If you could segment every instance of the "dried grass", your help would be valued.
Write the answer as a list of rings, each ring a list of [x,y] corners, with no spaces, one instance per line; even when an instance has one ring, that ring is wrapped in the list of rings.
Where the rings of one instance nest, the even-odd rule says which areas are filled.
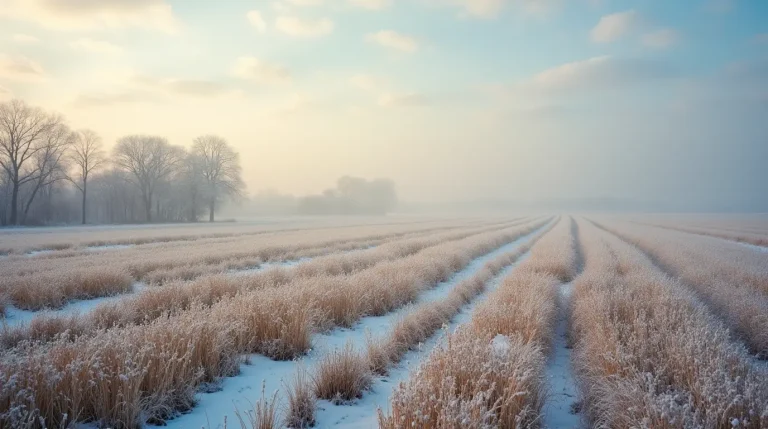
[[[364,391],[369,388],[372,383],[372,374],[367,366],[365,356],[356,350],[348,343],[343,349],[335,350],[329,353],[318,363],[313,375],[314,391],[317,398],[329,400],[337,404],[348,403],[361,397]]]
[[[21,341],[32,339],[46,341],[68,329],[72,333],[84,334],[99,329],[147,322],[166,313],[184,310],[194,303],[212,304],[242,291],[286,286],[301,281],[326,281],[327,289],[333,289],[338,281],[330,276],[341,276],[363,270],[384,261],[389,261],[408,256],[429,247],[467,238],[486,231],[487,227],[479,233],[475,230],[434,234],[421,237],[397,240],[372,249],[340,255],[328,255],[300,264],[294,270],[277,267],[260,272],[238,277],[219,275],[205,276],[193,282],[176,282],[165,285],[161,288],[151,288],[124,298],[118,302],[99,305],[90,314],[68,319],[66,324],[60,320],[45,321],[53,316],[42,315],[37,317],[42,324],[52,327],[57,324],[60,330],[47,329],[45,336],[27,326],[22,326],[0,332],[0,346],[11,347]],[[334,298],[330,291],[325,298],[330,302],[341,305],[344,297]],[[334,320],[344,323],[345,315],[335,314]],[[348,306],[337,307],[338,311],[345,312]]]
[[[266,397],[265,388],[263,384],[261,397],[253,408],[244,414],[236,409],[236,416],[240,425],[241,429],[276,429],[281,427],[277,406],[277,392],[274,393],[271,398]],[[225,428],[226,429],[226,421]]]
[[[673,223],[658,223],[648,224],[658,227],[696,234],[709,236],[744,243],[751,244],[757,246],[768,246],[768,225],[764,225],[750,232],[741,230],[732,230],[726,229],[718,223],[716,227],[711,226],[707,227],[685,225],[675,222]]]
[[[48,273],[41,275],[25,275],[0,278],[0,290],[5,290],[14,304],[21,309],[30,310],[38,310],[46,308],[60,308],[70,300],[83,299],[88,299],[125,293],[131,290],[132,280],[129,274],[125,271],[96,267],[91,267],[86,270],[74,272]]]
[[[96,252],[88,251],[10,257],[0,266],[0,290],[9,293],[14,304],[23,309],[59,308],[71,300],[92,298],[127,292],[134,280],[158,284],[176,280],[189,280],[205,275],[258,266],[265,262],[297,259],[372,247],[394,239],[427,235],[445,233],[446,227],[418,230],[405,226],[384,227],[370,227],[338,228],[332,236],[325,230],[286,232],[278,234],[262,234],[257,241],[252,237],[191,241],[158,246],[142,247]],[[486,225],[474,228],[474,232],[502,227]]]
[[[447,428],[530,427],[536,420],[544,397],[540,394],[545,360],[540,350],[532,343],[527,344],[518,338],[509,339],[505,347],[494,346],[493,339],[487,336],[480,336],[471,329],[461,329],[457,333],[448,335],[446,345],[438,347],[410,378],[396,389],[391,400],[392,414],[387,416],[379,410],[379,428]]]
[[[662,273],[637,249],[587,223],[581,223],[580,228],[586,263],[586,272],[574,283],[572,320],[575,345],[575,364],[584,399],[585,412],[595,427],[714,428],[759,428],[768,426],[768,370],[748,356],[744,348],[730,340],[727,329],[684,286]]]
[[[397,388],[391,402],[391,415],[379,411],[379,426],[383,428],[447,428],[534,427],[538,425],[545,394],[544,368],[546,360],[544,351],[549,347],[556,320],[557,275],[563,272],[571,273],[575,268],[573,240],[564,239],[571,236],[570,222],[562,220],[532,246],[530,257],[512,271],[486,301],[476,308],[471,323],[461,326],[456,334],[448,334],[447,345],[435,349],[412,377]],[[422,318],[436,321],[440,319],[432,306],[429,310],[409,315],[410,323],[398,325],[393,331],[390,349],[392,354],[404,353],[400,344],[410,344],[421,339],[423,332],[418,325]],[[457,307],[476,291],[477,283],[486,281],[510,261],[502,258],[487,265],[485,270],[458,286],[444,302]],[[381,366],[384,347],[379,343],[369,343],[369,354],[376,357],[374,365]]]
[[[634,245],[653,258],[655,262],[672,275],[679,277],[709,308],[725,322],[739,340],[743,340],[751,352],[762,358],[768,358],[768,272],[764,256],[751,250],[733,244],[687,234],[631,225],[616,226],[612,224],[606,228]]]
[[[235,296],[221,299],[211,306],[195,303],[185,310],[174,311],[140,325],[118,326],[75,338],[59,338],[47,344],[23,342],[0,357],[0,424],[16,427],[31,422],[31,427],[37,427],[41,416],[50,426],[60,425],[65,414],[70,421],[96,421],[119,428],[135,428],[145,420],[158,422],[192,406],[196,387],[237,371],[239,354],[255,352],[279,359],[294,359],[310,348],[312,333],[333,323],[336,315],[345,315],[340,321],[358,319],[369,312],[375,301],[386,297],[390,302],[383,304],[387,309],[411,301],[421,292],[470,260],[539,227],[540,223],[480,234],[426,249],[400,260],[382,262],[364,271],[346,276],[297,279],[281,288],[263,288],[241,291]],[[320,396],[337,395],[344,400],[366,383],[361,381],[356,388],[334,387],[316,392]],[[353,299],[345,299],[341,305],[325,296],[340,297],[336,289],[345,291]],[[356,359],[360,373],[370,374],[365,359]],[[106,319],[115,320],[114,315],[100,313]],[[396,279],[395,285],[381,279]],[[387,289],[393,290],[388,294],[381,293]]]
[[[287,427],[299,429],[308,428],[315,425],[316,400],[312,382],[304,368],[299,368],[294,378],[285,388],[286,393],[287,407],[285,423]]]

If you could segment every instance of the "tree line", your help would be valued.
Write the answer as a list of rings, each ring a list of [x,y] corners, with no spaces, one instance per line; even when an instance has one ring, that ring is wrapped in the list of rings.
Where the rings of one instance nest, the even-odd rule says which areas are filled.
[[[209,221],[214,221],[217,206],[225,199],[241,197],[244,191],[239,156],[223,138],[213,135],[200,136],[193,141],[190,149],[169,143],[166,138],[148,135],[129,135],[119,139],[110,154],[105,151],[101,137],[92,130],[72,130],[61,115],[47,112],[18,99],[0,104],[0,225],[77,223],[114,223],[196,221],[207,212]]]
[[[363,178],[345,176],[338,179],[335,188],[325,190],[322,194],[306,196],[298,199],[296,207],[297,214],[325,215],[383,215],[394,209],[397,204],[397,196],[394,182],[389,179],[379,179],[367,180]]]

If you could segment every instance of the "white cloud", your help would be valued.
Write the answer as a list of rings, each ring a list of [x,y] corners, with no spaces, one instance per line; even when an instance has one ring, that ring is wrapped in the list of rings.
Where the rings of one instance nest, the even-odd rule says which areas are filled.
[[[639,20],[639,16],[635,10],[630,10],[624,12],[616,13],[609,15],[603,16],[595,27],[591,31],[591,37],[593,41],[603,43],[612,42],[619,39],[629,33],[633,31],[638,24]]]
[[[16,33],[10,38],[15,42],[21,44],[35,44],[39,42],[39,40],[37,37],[25,34]]]
[[[348,0],[348,3],[354,6],[370,10],[381,10],[386,8],[391,5],[391,0]]]
[[[288,69],[280,65],[268,63],[251,56],[244,56],[237,59],[232,69],[232,74],[238,78],[250,80],[260,83],[274,84],[277,83],[285,83],[291,81],[291,75]]]
[[[293,37],[308,38],[321,37],[332,33],[334,26],[332,21],[326,18],[315,20],[307,20],[292,16],[281,16],[276,19],[275,25],[276,29],[283,33]]]
[[[250,10],[246,15],[248,20],[253,27],[260,33],[265,33],[267,28],[266,23],[261,14],[258,10]]]
[[[163,0],[84,0],[72,1],[50,0],[3,0],[0,9],[0,17],[10,19],[29,22],[51,29],[74,31],[111,29],[131,27],[136,27],[152,29],[173,33],[177,31],[179,25],[170,5]]]
[[[642,41],[645,46],[656,48],[666,48],[675,45],[680,39],[678,32],[673,29],[660,29],[646,34],[642,37]]]
[[[122,48],[110,42],[88,38],[79,38],[68,45],[75,50],[84,52],[102,54],[107,54],[114,55],[122,52]]]
[[[46,73],[40,64],[28,58],[21,56],[11,56],[0,54],[0,78],[4,78],[9,80],[33,82],[38,82],[46,79]]]
[[[413,38],[396,32],[391,30],[383,30],[378,32],[366,34],[366,40],[370,42],[376,43],[384,47],[410,53],[416,52],[419,47],[419,43]]]
[[[601,56],[564,64],[545,70],[537,74],[529,81],[523,84],[524,89],[552,92],[579,90],[593,90],[616,87],[670,76],[671,72],[663,64],[644,60],[618,59],[608,56]]]

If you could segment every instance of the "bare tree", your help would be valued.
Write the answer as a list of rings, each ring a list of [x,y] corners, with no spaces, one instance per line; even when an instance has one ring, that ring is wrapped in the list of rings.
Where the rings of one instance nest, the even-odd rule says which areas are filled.
[[[152,222],[152,209],[153,197],[158,187],[181,163],[186,155],[183,148],[170,145],[165,138],[155,136],[139,135],[133,135],[120,138],[114,150],[114,163],[129,174],[129,180],[139,188],[145,209],[145,218],[147,222]]]
[[[62,117],[47,114],[39,108],[29,106],[21,100],[13,100],[6,103],[0,103],[0,164],[7,174],[11,188],[10,215],[9,224],[19,224],[19,192],[22,185],[34,181],[38,181],[37,190],[41,180],[48,180],[41,177],[40,167],[41,153],[51,149],[47,135],[53,131],[54,135],[63,122]],[[50,166],[51,156],[42,154],[43,165]]]
[[[223,138],[212,135],[200,136],[194,140],[192,152],[201,162],[201,172],[206,188],[209,210],[209,221],[213,223],[216,202],[226,196],[240,196],[244,187],[241,177],[241,167],[239,161],[239,154],[233,150]]]
[[[42,139],[40,147],[36,154],[33,166],[34,175],[29,182],[31,188],[26,202],[23,206],[23,221],[26,222],[29,211],[35,198],[40,190],[49,186],[56,182],[65,178],[64,156],[68,148],[72,145],[75,136],[67,126],[61,123],[58,123],[45,132]]]
[[[91,130],[85,130],[77,131],[69,156],[69,159],[74,167],[73,172],[66,178],[82,193],[82,225],[86,224],[87,218],[87,195],[88,179],[90,174],[104,165],[106,161],[106,156],[102,148],[102,141],[98,134]]]
[[[193,153],[189,153],[186,159],[180,173],[178,186],[183,194],[187,211],[186,217],[189,222],[197,222],[199,214],[205,203],[203,200],[203,194],[205,190],[205,186],[202,171],[202,161],[200,157]]]

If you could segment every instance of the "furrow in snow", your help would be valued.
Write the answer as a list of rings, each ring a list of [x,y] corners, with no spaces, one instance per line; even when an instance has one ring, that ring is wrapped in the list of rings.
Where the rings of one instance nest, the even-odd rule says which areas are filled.
[[[571,356],[572,352],[568,336],[568,311],[572,289],[572,283],[565,283],[560,285],[559,296],[559,312],[553,347],[546,370],[549,392],[543,411],[543,422],[545,427],[550,429],[561,428],[575,428],[580,427],[580,423],[578,395],[572,365]]]

